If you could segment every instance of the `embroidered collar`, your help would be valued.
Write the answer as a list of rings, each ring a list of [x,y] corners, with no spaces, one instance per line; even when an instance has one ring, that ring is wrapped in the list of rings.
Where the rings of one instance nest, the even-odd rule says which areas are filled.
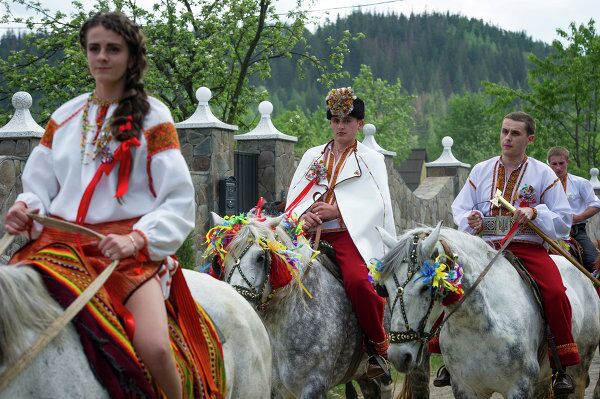
[[[519,170],[528,160],[528,156],[525,154],[521,162],[515,170]],[[505,168],[504,163],[502,159],[502,155],[500,155],[499,158],[499,163]]]

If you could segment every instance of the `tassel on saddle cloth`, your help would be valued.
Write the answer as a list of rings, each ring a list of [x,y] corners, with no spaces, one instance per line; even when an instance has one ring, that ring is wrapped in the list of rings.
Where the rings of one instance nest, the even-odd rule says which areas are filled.
[[[73,320],[90,365],[97,377],[106,388],[111,398],[166,398],[153,382],[150,375],[136,354],[121,322],[118,317],[105,289],[101,289],[96,295]],[[177,321],[181,318],[176,309],[182,305],[168,300],[167,305],[172,350],[182,379],[183,397],[187,399],[198,398],[223,398],[225,391],[225,372],[221,344],[213,324],[204,311],[198,306],[198,324],[204,341],[194,349],[186,337],[185,327],[181,329]],[[96,277],[74,249],[64,244],[52,244],[40,250],[18,264],[32,266],[40,273],[51,296],[65,309]],[[204,364],[199,365],[195,360],[199,351],[202,355]]]

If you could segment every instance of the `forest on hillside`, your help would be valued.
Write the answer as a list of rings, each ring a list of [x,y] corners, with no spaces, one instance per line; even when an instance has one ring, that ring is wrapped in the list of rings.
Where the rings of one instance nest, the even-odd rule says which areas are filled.
[[[550,52],[550,46],[546,43],[534,41],[524,33],[509,32],[475,19],[446,13],[400,15],[396,14],[369,14],[357,12],[327,25],[319,27],[314,33],[306,32],[307,42],[317,55],[324,56],[328,47],[327,38],[340,39],[344,31],[349,31],[355,36],[363,34],[364,38],[351,42],[343,65],[351,77],[358,75],[361,65],[368,65],[376,77],[392,82],[400,79],[404,92],[412,94],[441,92],[446,99],[455,93],[480,91],[483,80],[504,84],[513,88],[522,88],[527,86],[528,54],[544,57]],[[263,82],[274,100],[287,109],[298,107],[314,110],[321,102],[326,88],[319,84],[317,72],[309,68],[302,77],[298,70],[298,56],[287,59],[277,59],[272,62],[272,76]],[[337,83],[341,85],[351,83],[349,79]]]
[[[355,13],[320,26],[314,33],[306,30],[307,16],[299,14],[293,26],[280,22],[261,31],[268,22],[255,4],[223,0],[230,6],[223,8],[222,15],[198,15],[191,30],[187,14],[166,18],[171,9],[157,4],[156,12],[142,15],[145,21],[143,28],[148,37],[150,68],[146,81],[148,90],[170,106],[176,121],[189,116],[195,108],[195,89],[203,84],[212,90],[211,108],[220,119],[240,126],[240,133],[247,131],[257,122],[256,105],[267,98],[274,104],[273,122],[282,132],[298,136],[297,153],[326,139],[329,133],[324,114],[324,97],[331,87],[352,85],[367,104],[367,117],[378,129],[377,139],[381,146],[398,153],[397,161],[404,159],[411,148],[426,147],[430,159],[439,155],[441,137],[449,135],[455,138],[454,154],[463,162],[473,163],[497,153],[497,133],[499,123],[508,110],[521,109],[531,112],[537,120],[540,132],[531,153],[542,160],[549,145],[561,144],[572,150],[574,161],[573,169],[584,175],[600,162],[599,103],[597,99],[600,92],[600,41],[593,20],[581,25],[571,24],[566,31],[559,30],[552,44],[534,41],[523,32],[509,32],[475,19],[446,13],[400,15]],[[30,91],[34,97],[33,115],[43,124],[60,103],[94,84],[86,72],[84,57],[76,41],[76,28],[87,14],[83,8],[64,19],[73,22],[67,25],[49,18],[44,21],[44,34],[34,33],[22,36],[9,32],[0,39],[0,123],[5,123],[11,112],[10,97],[18,88]],[[258,43],[249,40],[258,34]]]

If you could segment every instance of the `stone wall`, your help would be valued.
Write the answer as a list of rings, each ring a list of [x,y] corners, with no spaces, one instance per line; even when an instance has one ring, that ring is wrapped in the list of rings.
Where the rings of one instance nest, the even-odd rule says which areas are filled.
[[[386,157],[386,164],[388,171],[388,179],[397,233],[400,234],[403,230],[412,228],[423,224],[433,226],[442,220],[444,226],[455,227],[452,217],[451,204],[468,177],[468,168],[457,168],[453,170],[439,171],[430,172],[431,168],[428,169],[428,174],[455,173],[451,176],[429,176],[424,179],[414,192],[409,189],[394,166],[392,158]]]
[[[7,211],[13,204],[18,194],[22,192],[21,174],[27,157],[15,156],[10,156],[0,155],[0,219],[4,221]],[[12,254],[25,243],[26,239],[23,237],[17,237],[13,243],[4,254],[0,254],[5,256],[4,261],[7,261]],[[0,223],[0,233],[4,235],[4,222]]]
[[[219,180],[234,175],[233,139],[233,131],[220,128],[178,128],[178,132],[182,153],[190,170],[195,190],[196,212],[196,226],[198,237],[203,237],[210,227],[210,211],[218,212],[219,206]]]

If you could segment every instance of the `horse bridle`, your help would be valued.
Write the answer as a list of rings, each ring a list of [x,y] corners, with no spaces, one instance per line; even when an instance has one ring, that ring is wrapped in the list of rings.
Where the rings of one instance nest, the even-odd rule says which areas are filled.
[[[412,279],[415,274],[420,270],[422,266],[417,264],[417,248],[419,243],[420,235],[414,234],[410,251],[407,275],[406,279],[401,285],[395,273],[393,273],[393,279],[396,286],[396,296],[390,308],[390,317],[392,316],[396,305],[399,301],[402,315],[405,327],[405,331],[390,331],[390,343],[397,344],[415,341],[425,343],[430,340],[433,332],[425,333],[425,327],[434,304],[435,297],[432,292],[428,309],[426,313],[420,321],[416,331],[411,328],[406,314],[405,303],[403,296],[404,290],[406,286]],[[405,257],[401,263],[408,263]]]
[[[234,289],[247,300],[251,302],[256,301],[260,305],[266,288],[269,283],[272,265],[270,251],[263,249],[265,258],[264,264],[265,272],[265,282],[259,287],[253,285],[244,273],[240,266],[241,260],[246,253],[255,243],[254,241],[250,241],[240,254],[238,257],[234,257],[234,264],[225,281],[230,284],[233,273],[237,270],[244,281],[249,286],[247,287],[231,284]]]

